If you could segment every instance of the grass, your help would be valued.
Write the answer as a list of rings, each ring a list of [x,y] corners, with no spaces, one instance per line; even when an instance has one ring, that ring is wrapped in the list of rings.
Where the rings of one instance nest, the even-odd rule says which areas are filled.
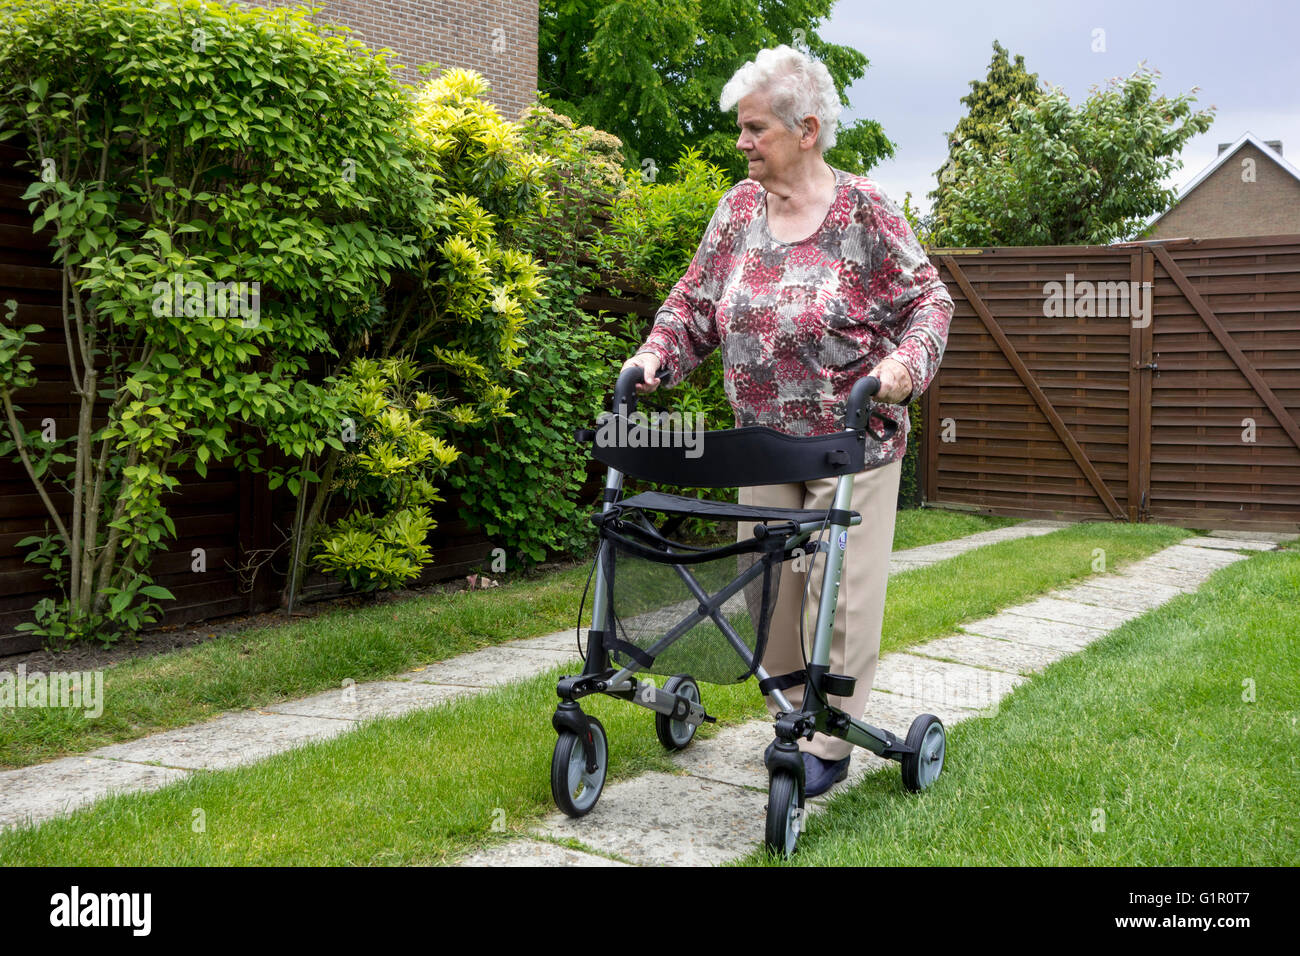
[[[899,551],[1021,523],[1022,519],[988,516],[929,508],[906,509],[897,513],[892,550]]]
[[[313,744],[249,766],[194,776],[160,792],[119,795],[37,827],[0,834],[0,862],[19,865],[256,864],[378,864],[446,862],[479,846],[516,836],[551,810],[549,760],[555,737],[549,722],[555,705],[554,682],[562,668],[540,677],[426,711],[370,722],[342,738]],[[1059,560],[1055,576],[1065,581],[1081,575],[1094,547],[1107,547],[1109,554],[1157,551],[1175,530],[1150,527],[1098,526],[992,546],[1009,551],[995,560],[1024,573],[1026,589],[1041,586],[1048,566]],[[590,710],[605,723],[612,742],[611,780],[671,767],[653,735],[650,715],[623,702],[598,697],[590,700]],[[944,615],[939,606],[961,592],[911,585],[938,568],[899,574],[899,603],[931,606],[905,609],[904,620],[923,622],[911,632],[919,636]],[[753,682],[705,689],[707,706],[723,726],[766,714]],[[203,810],[204,832],[195,832],[196,810]],[[1060,535],[1058,552],[1043,544]]]
[[[104,669],[104,714],[88,721],[81,709],[0,709],[0,767],[20,767],[202,721],[225,711],[257,707],[337,687],[347,678],[357,682],[380,679],[503,641],[553,632],[575,626],[589,567],[539,574],[501,575],[502,587],[485,591],[441,593],[359,609],[334,609],[304,620],[230,634],[178,652],[120,662]],[[896,538],[909,547],[1000,526],[1014,519],[988,518],[917,508],[899,513]]]
[[[549,786],[549,765],[555,737],[549,723],[555,704],[555,680],[565,669],[559,668],[530,680],[449,705],[372,722],[337,740],[312,744],[243,768],[195,776],[158,792],[111,797],[70,817],[0,835],[0,864],[7,865],[286,865],[416,865],[445,863],[476,847],[512,838],[553,809]],[[615,750],[610,779],[672,768],[652,730],[651,717],[643,710],[606,697],[584,701],[584,708],[603,722]],[[763,711],[752,684],[709,689],[708,707],[722,721],[737,723]],[[195,820],[202,819],[203,832],[194,832]],[[717,732],[706,724],[700,735]]]
[[[1012,865],[1017,866],[1293,866],[1300,862],[1300,832],[1295,800],[1300,775],[1300,551],[1260,554],[1219,571],[1194,595],[1184,595],[1122,626],[1081,653],[1061,660],[1002,700],[996,719],[970,719],[951,728],[944,775],[921,796],[903,792],[897,767],[880,769],[832,800],[826,812],[812,818],[792,862],[804,866]],[[759,850],[744,861],[750,865],[779,865]]]

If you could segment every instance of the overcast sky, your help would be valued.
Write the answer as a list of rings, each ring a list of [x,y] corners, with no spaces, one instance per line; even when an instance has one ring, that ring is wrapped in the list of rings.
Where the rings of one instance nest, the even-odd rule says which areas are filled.
[[[1217,107],[1211,130],[1190,140],[1182,153],[1183,166],[1168,181],[1179,189],[1217,157],[1217,143],[1234,141],[1247,129],[1263,140],[1282,140],[1284,158],[1300,166],[1300,4],[1294,0],[1210,2],[1206,0],[1075,0],[930,0],[906,2],[871,0],[840,0],[817,29],[819,37],[860,50],[871,61],[865,75],[849,88],[850,104],[840,119],[875,118],[897,147],[897,155],[867,173],[899,204],[908,190],[921,208],[930,208],[925,194],[935,187],[934,173],[947,155],[945,135],[967,111],[959,99],[969,92],[970,81],[985,78],[995,38],[1014,56],[1020,53],[1041,84],[1062,86],[1074,105],[1086,99],[1092,86],[1133,73],[1142,61],[1161,73],[1157,92],[1172,97],[1198,87],[1194,108]],[[1105,31],[1105,52],[1093,52],[1093,34],[1099,28]]]

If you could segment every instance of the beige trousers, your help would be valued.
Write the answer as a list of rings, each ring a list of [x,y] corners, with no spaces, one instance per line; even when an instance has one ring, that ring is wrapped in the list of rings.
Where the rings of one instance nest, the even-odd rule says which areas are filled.
[[[851,509],[863,515],[861,525],[850,527],[835,617],[830,672],[858,678],[852,698],[828,697],[829,701],[855,719],[862,719],[872,686],[879,655],[883,615],[902,461],[897,461],[855,475]],[[793,561],[783,563],[781,581],[763,664],[769,675],[778,676],[804,668],[800,647],[799,611],[809,571],[795,571]],[[740,504],[825,510],[831,506],[838,478],[827,478],[789,484],[743,487],[739,491]],[[806,557],[803,567],[811,566],[812,581],[805,608],[807,652],[811,652],[826,554]],[[849,742],[819,733],[811,741],[799,740],[800,749],[828,760],[840,760],[854,749]],[[803,684],[784,691],[794,708],[803,705]],[[743,538],[752,534],[752,522],[739,522],[738,535]],[[774,717],[780,709],[770,696],[766,704]]]

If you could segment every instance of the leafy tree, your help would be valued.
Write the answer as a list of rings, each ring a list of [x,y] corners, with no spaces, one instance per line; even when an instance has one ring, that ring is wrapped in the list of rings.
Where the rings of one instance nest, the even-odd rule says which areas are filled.
[[[953,158],[961,174],[947,185],[948,218],[938,224],[932,241],[941,245],[1103,244],[1131,237],[1146,218],[1169,207],[1176,194],[1159,184],[1182,164],[1177,155],[1190,138],[1210,128],[1213,110],[1193,111],[1190,93],[1171,98],[1154,96],[1157,74],[1142,67],[1124,81],[1112,80],[1103,91],[1095,87],[1085,104],[1073,108],[1063,90],[1056,87],[1032,104],[1021,104],[996,126],[995,140],[986,153],[976,141],[959,146]]]
[[[965,172],[958,155],[964,146],[974,146],[984,156],[997,143],[999,124],[1005,119],[1016,129],[1012,114],[1017,105],[1035,103],[1042,96],[1037,74],[1026,71],[1023,55],[1017,55],[1013,64],[1009,58],[1009,52],[995,39],[993,45],[994,52],[985,80],[970,81],[971,92],[960,100],[969,109],[948,137],[950,154],[936,174],[938,186],[928,197],[936,201],[930,216],[932,226],[949,221],[953,217],[951,183],[962,179]]]
[[[745,178],[747,167],[735,145],[738,134],[734,116],[718,110],[719,93],[734,72],[760,50],[782,44],[802,44],[826,65],[845,104],[845,89],[864,74],[869,62],[858,50],[826,42],[817,35],[818,22],[828,16],[835,0],[596,0],[540,0],[539,87],[551,106],[578,121],[610,132],[622,140],[627,160],[653,180],[660,168],[670,167],[687,147],[696,147],[703,159],[723,168],[733,181]],[[827,161],[850,172],[865,173],[880,160],[894,155],[894,147],[875,120],[861,120],[839,128],[837,145],[827,153]]]
[[[6,310],[0,342],[0,453],[18,458],[47,510],[52,532],[22,541],[63,593],[62,601],[41,600],[27,629],[55,640],[93,635],[107,642],[154,620],[155,602],[172,596],[150,581],[149,560],[177,533],[164,499],[186,467],[202,476],[218,460],[256,469],[262,451],[296,489],[301,458],[340,441],[332,433],[340,413],[337,395],[308,376],[309,357],[331,351],[331,341],[388,281],[391,269],[414,258],[418,246],[392,223],[416,218],[423,183],[400,140],[411,106],[385,66],[357,43],[323,33],[298,10],[264,11],[186,0],[169,6],[138,0],[106,4],[84,0],[1,0],[0,5],[0,140],[22,133],[33,178],[25,193],[39,233],[53,225],[52,258],[61,273],[58,334],[69,364],[58,380],[71,381],[77,421],[68,434],[43,433],[21,408],[35,382],[34,366],[23,356],[41,330],[26,321],[31,305],[14,303]]]

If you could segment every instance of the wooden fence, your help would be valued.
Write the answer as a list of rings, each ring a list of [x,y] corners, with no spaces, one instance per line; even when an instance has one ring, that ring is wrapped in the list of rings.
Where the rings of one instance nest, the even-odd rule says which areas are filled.
[[[1300,530],[1300,235],[1170,240],[1097,247],[1036,247],[930,251],[956,305],[945,358],[925,400],[923,493],[927,502],[1013,516],[1168,522],[1204,528]]]

